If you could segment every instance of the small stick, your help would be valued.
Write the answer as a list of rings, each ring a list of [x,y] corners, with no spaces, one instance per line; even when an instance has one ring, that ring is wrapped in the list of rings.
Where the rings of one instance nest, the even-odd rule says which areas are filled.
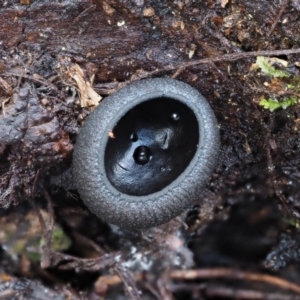
[[[22,74],[20,74],[8,72],[9,73],[4,73],[0,75],[5,77],[14,76],[21,78],[19,79],[23,78],[39,83],[46,86],[52,90],[56,91],[59,95],[61,97],[63,97],[61,93],[54,84],[53,84],[45,79],[41,77],[37,78],[33,76]]]
[[[232,280],[244,280],[258,282],[262,282],[274,285],[280,288],[290,290],[300,295],[300,286],[296,284],[275,276],[264,274],[248,272],[235,269],[223,268],[206,268],[208,269],[186,270],[175,270],[171,272],[171,278],[174,279],[192,280],[199,279],[218,278],[222,278],[227,280],[231,279]]]
[[[269,37],[274,30],[280,19],[288,3],[288,0],[285,0],[281,8],[272,25],[268,33],[267,32],[267,37]]]
[[[262,51],[254,51],[238,53],[234,53],[226,54],[218,56],[212,56],[212,57],[195,60],[167,66],[150,71],[139,70],[137,74],[135,74],[126,82],[119,82],[118,89],[130,83],[140,79],[149,77],[167,71],[182,70],[188,67],[204,64],[213,63],[223,61],[233,61],[241,59],[248,58],[255,56],[274,56],[285,55],[296,54],[300,53],[300,47],[295,49],[268,50]]]
[[[137,289],[135,281],[130,273],[121,266],[119,265],[118,264],[115,268],[115,270],[123,282],[125,287],[128,294],[132,300],[140,300],[138,289]]]
[[[192,66],[214,62],[227,61],[235,61],[235,60],[247,58],[255,56],[274,56],[294,54],[300,53],[300,48],[295,48],[297,49],[290,49],[274,50],[258,51],[254,51],[239,53],[234,53],[226,54],[219,56],[212,57],[181,63],[177,65],[172,65],[164,67],[163,68],[154,70],[155,71],[148,72],[148,75],[153,75],[160,72],[165,71],[169,71],[174,70],[180,68],[186,68]]]

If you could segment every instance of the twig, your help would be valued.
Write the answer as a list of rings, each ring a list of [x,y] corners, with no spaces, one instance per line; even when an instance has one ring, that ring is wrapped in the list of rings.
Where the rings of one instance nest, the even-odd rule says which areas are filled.
[[[4,116],[5,114],[5,104],[9,102],[10,98],[7,98],[5,99],[0,102],[2,108],[2,112]]]
[[[132,300],[140,300],[139,292],[136,286],[136,283],[131,274],[120,265],[118,264],[115,268],[115,270],[123,282],[125,287],[128,294]]]
[[[100,255],[104,255],[105,253],[104,249],[103,249],[95,242],[91,239],[87,237],[82,234],[75,231],[76,232],[72,232],[72,234],[75,238],[80,240],[80,242],[85,243],[94,249]]]
[[[166,269],[160,276],[156,283],[159,293],[160,294],[162,299],[167,300],[173,300],[173,296],[169,286],[170,280],[170,274],[168,269]]]
[[[228,48],[237,53],[241,53],[242,51],[243,50],[238,47],[233,45],[223,34],[218,31],[214,30],[208,26],[200,25],[203,31],[206,30],[207,30],[209,34],[218,39],[223,46]]]
[[[295,295],[294,292],[292,295],[272,292],[267,292],[255,290],[245,289],[239,289],[235,287],[231,287],[214,284],[210,284],[202,283],[203,284],[195,283],[180,283],[176,284],[171,284],[171,290],[175,293],[182,291],[187,291],[192,292],[199,291],[206,296],[210,298],[221,297],[221,298],[241,300],[300,300],[300,297]]]
[[[31,205],[34,209],[37,215],[42,230],[42,234],[44,239],[44,243],[41,247],[42,252],[41,259],[41,266],[42,268],[46,268],[50,267],[51,263],[51,249],[52,235],[52,231],[49,231],[48,226],[47,228],[46,223],[40,211],[33,200],[30,197],[29,201]]]
[[[161,299],[161,296],[151,284],[147,282],[142,282],[142,285],[154,296],[159,300]]]
[[[43,77],[37,78],[33,76],[22,74],[20,74],[8,72],[8,73],[1,74],[1,76],[7,77],[11,76],[15,76],[20,78],[24,78],[29,80],[34,81],[41,84],[46,86],[52,90],[53,90],[58,93],[59,96],[62,97],[63,97],[61,93],[57,88],[55,85],[48,81],[44,79],[41,78]]]
[[[49,215],[49,228],[48,228],[52,233],[54,226],[55,221],[54,218],[54,211],[52,203],[52,200],[49,194],[46,189],[45,189],[43,193],[45,198],[47,202],[47,207]]]
[[[269,37],[274,30],[280,19],[282,15],[285,10],[289,0],[285,0],[274,21],[268,33],[267,32],[267,37]]]
[[[147,72],[148,71],[144,71],[136,76],[142,76],[142,78],[154,75],[161,72],[170,71],[182,68],[185,68],[201,64],[224,61],[233,61],[250,57],[257,56],[273,56],[284,55],[295,54],[300,53],[300,47],[295,49],[270,50],[262,51],[255,51],[239,53],[235,53],[225,54],[220,56],[210,57],[192,61],[184,62],[179,64],[166,66],[162,68]],[[133,81],[137,79],[138,78],[133,78]]]
[[[95,10],[97,6],[93,4],[93,5],[90,6],[83,11],[73,20],[73,24],[76,24],[77,23],[84,17],[89,13]]]
[[[39,220],[40,225],[43,233],[44,232],[45,232],[47,228],[46,225],[46,224],[42,215],[40,211],[33,200],[30,198],[29,197],[29,201],[31,205],[35,211]]]
[[[234,299],[241,300],[299,300],[300,298],[294,295],[287,295],[275,293],[269,293],[260,291],[252,290],[238,289],[234,288],[222,287],[218,287],[214,285],[215,286],[210,286],[204,289],[204,293],[210,298],[215,298],[217,297]]]
[[[101,286],[101,288],[105,287],[106,290],[108,287],[112,287],[119,284],[122,284],[123,281],[119,275],[101,275],[98,279],[95,284],[95,286]],[[134,280],[135,282],[140,281],[142,281],[144,277],[142,273],[137,273],[139,274],[134,274]],[[161,299],[161,297],[158,298]],[[143,283],[144,285],[144,282]]]
[[[52,239],[54,224],[54,213],[52,203],[50,196],[46,190],[44,190],[44,196],[47,202],[47,205],[49,217],[48,223],[50,224],[43,230],[44,244],[40,247],[42,248],[41,267],[45,269],[45,268],[49,268],[51,265],[52,253],[51,249],[52,243]]]
[[[185,270],[178,270],[172,271],[170,275],[172,279],[191,280],[200,279],[217,278],[221,278],[229,280],[243,280],[267,283],[278,287],[284,289],[290,290],[300,295],[300,286],[294,283],[292,283],[284,279],[275,276],[264,274],[255,273],[233,269],[225,268],[207,268],[209,269]]]
[[[118,82],[113,81],[115,82],[110,82],[106,83],[96,84],[94,87],[95,91],[99,94],[104,95],[109,95],[115,92],[118,88]]]
[[[56,267],[62,270],[72,270],[76,269],[78,271],[88,271],[93,272],[98,271],[106,267],[110,267],[116,264],[116,257],[120,256],[120,252],[115,252],[108,254],[106,254],[100,257],[89,259],[85,259],[76,257],[69,255],[64,254],[57,252],[51,252],[52,256],[52,263],[51,267]]]

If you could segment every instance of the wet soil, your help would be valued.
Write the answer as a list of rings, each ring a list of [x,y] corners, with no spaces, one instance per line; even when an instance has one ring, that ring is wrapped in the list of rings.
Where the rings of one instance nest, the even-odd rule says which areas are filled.
[[[109,299],[300,299],[300,243],[299,234],[300,210],[300,108],[299,104],[272,112],[258,104],[262,98],[283,100],[290,96],[288,86],[293,86],[291,95],[300,100],[300,54],[287,54],[286,49],[300,49],[300,5],[298,0],[282,1],[255,0],[251,1],[201,1],[107,0],[87,1],[12,0],[0,2],[0,169],[0,237],[1,249],[0,299],[13,299]],[[72,150],[82,123],[94,107],[95,102],[83,101],[83,86],[92,86],[95,92],[104,97],[133,81],[154,76],[175,78],[184,81],[199,90],[210,103],[218,120],[221,136],[221,153],[218,165],[207,187],[199,197],[199,202],[183,215],[162,226],[141,232],[129,232],[102,222],[89,212],[74,189],[69,172],[72,159]],[[243,57],[247,52],[279,49],[272,56],[287,62],[285,67],[275,64],[276,68],[283,69],[290,74],[290,78],[275,78],[268,76],[255,67],[256,55]],[[48,232],[59,232],[58,246],[47,242]],[[239,55],[239,59],[213,59],[228,54]]]

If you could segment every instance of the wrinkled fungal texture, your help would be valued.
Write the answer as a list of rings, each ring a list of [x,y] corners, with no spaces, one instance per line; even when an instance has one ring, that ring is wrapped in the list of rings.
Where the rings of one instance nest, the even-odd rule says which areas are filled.
[[[92,112],[85,122],[78,136],[74,150],[73,161],[75,183],[80,194],[87,207],[100,218],[107,222],[129,229],[139,229],[152,227],[167,222],[184,211],[188,206],[197,201],[201,201],[201,191],[207,183],[216,164],[219,150],[219,134],[218,125],[213,112],[205,98],[195,89],[184,83],[176,80],[160,78],[139,81],[129,85],[103,100],[101,104]],[[128,182],[121,188],[114,180],[114,173],[112,169],[120,157],[116,152],[118,147],[113,145],[113,139],[125,132],[125,136],[119,138],[127,140],[120,143],[126,148],[130,143],[137,143],[137,147],[130,149],[130,155],[136,163],[137,179],[139,170],[151,163],[157,151],[159,162],[161,152],[175,143],[179,148],[174,160],[171,154],[168,161],[168,154],[162,160],[162,169],[170,164],[172,168],[177,164],[181,165],[168,180],[162,179],[163,183],[157,188],[161,181],[153,176],[146,178],[149,182],[148,187],[143,187],[143,183]],[[161,126],[149,125],[148,129],[146,124],[150,119],[151,111],[142,113],[148,121],[134,122],[118,127],[122,120],[132,113],[135,115],[138,110],[145,105],[152,104],[154,112],[157,101],[164,102],[163,106],[171,101],[178,102],[178,109],[159,109],[155,118],[162,118]],[[176,129],[176,122],[180,122],[181,117],[189,120],[191,127],[184,127],[185,135]],[[139,144],[142,132],[152,128],[152,134],[142,134],[143,142]],[[174,127],[165,125],[169,122],[175,122]],[[157,141],[152,141],[157,130]],[[141,173],[139,177],[147,176],[147,172]],[[186,135],[190,137],[192,142],[185,140]],[[171,131],[176,132],[173,141]],[[176,133],[182,140],[176,141]],[[118,180],[122,187],[122,175]],[[148,138],[152,139],[149,143],[145,143]],[[120,168],[128,167],[121,163]],[[165,120],[163,111],[167,112]],[[168,172],[167,169],[160,172]]]

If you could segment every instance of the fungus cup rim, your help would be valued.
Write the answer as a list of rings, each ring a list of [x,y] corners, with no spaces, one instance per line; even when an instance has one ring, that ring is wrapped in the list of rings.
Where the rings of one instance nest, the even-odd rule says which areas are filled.
[[[100,218],[105,221],[129,229],[141,229],[151,227],[165,223],[181,213],[190,205],[200,198],[202,189],[208,181],[217,161],[219,150],[219,133],[217,121],[212,110],[207,101],[198,91],[187,84],[173,79],[163,78],[155,78],[138,81],[129,85],[104,99],[96,109],[90,114],[82,128],[75,145],[73,157],[73,169],[75,181],[79,193],[87,207]],[[170,98],[181,102],[192,110],[198,122],[199,130],[199,143],[194,156],[184,171],[172,182],[160,191],[144,196],[132,196],[120,192],[112,185],[106,175],[104,161],[106,144],[109,138],[109,133],[120,119],[132,108],[142,102],[161,97]]]

